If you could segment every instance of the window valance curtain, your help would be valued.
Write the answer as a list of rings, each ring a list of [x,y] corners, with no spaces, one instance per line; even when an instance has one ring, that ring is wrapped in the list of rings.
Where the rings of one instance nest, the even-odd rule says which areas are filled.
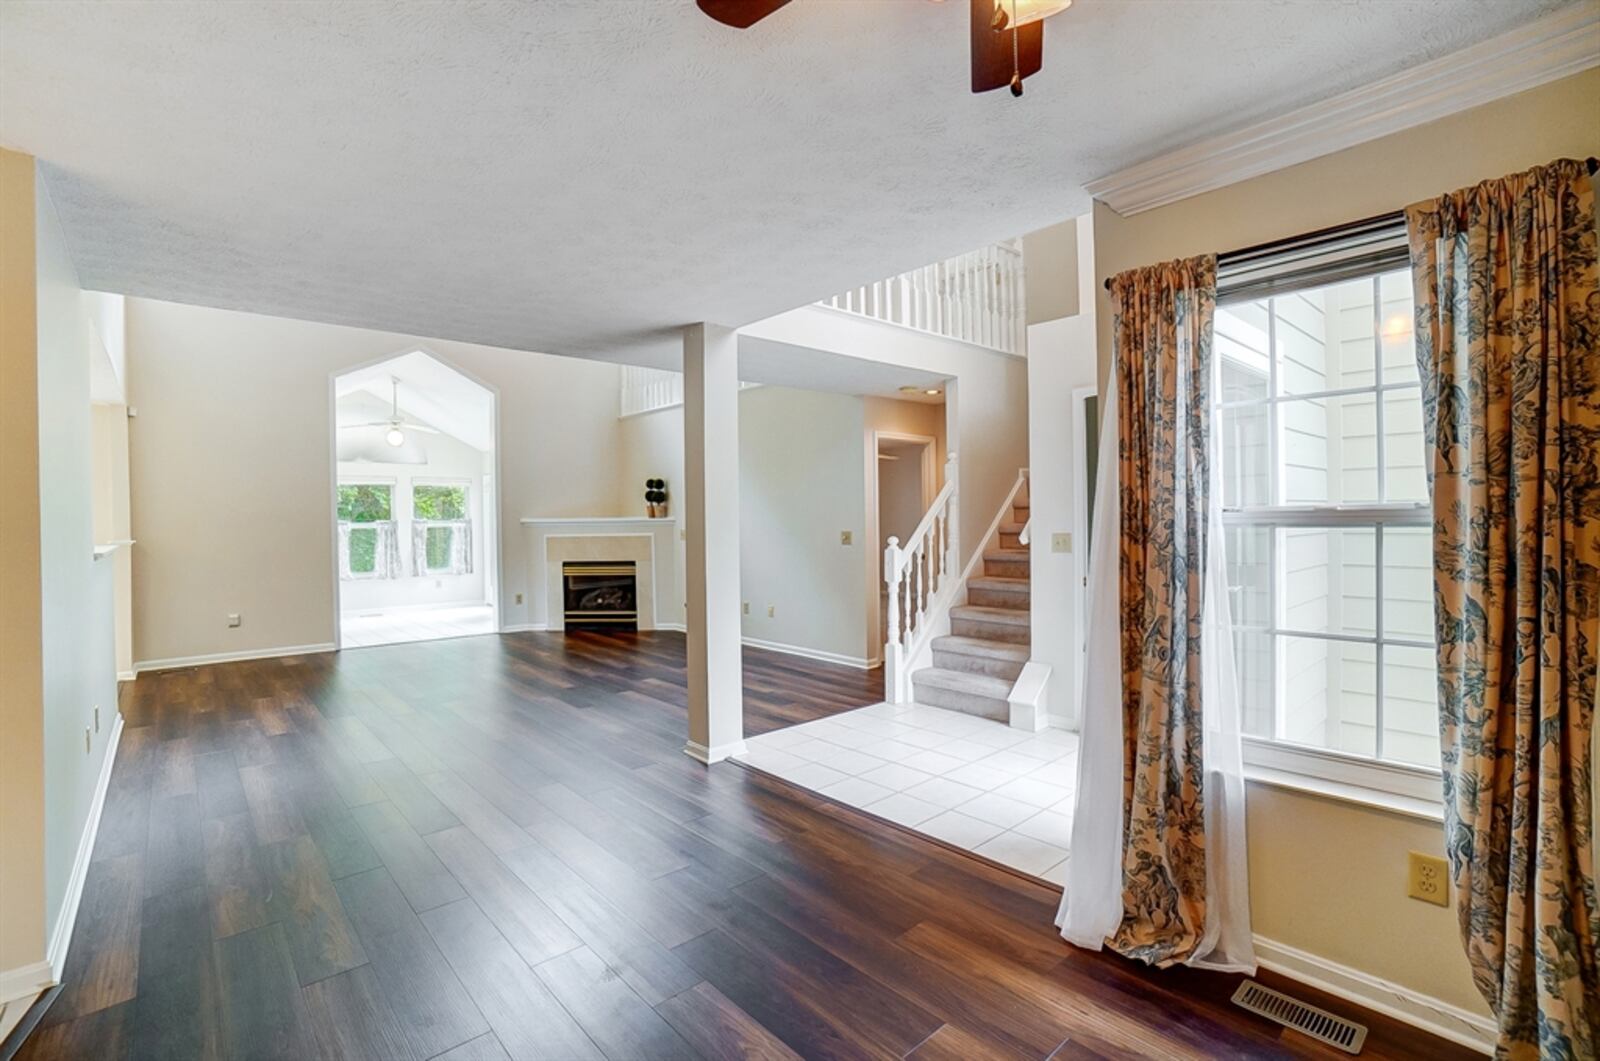
[[[339,576],[343,580],[353,580],[359,578],[393,579],[402,577],[397,527],[394,520],[356,523],[340,520],[337,527]],[[363,530],[370,529],[376,534],[374,549],[374,566],[372,571],[354,572],[351,566],[351,531],[358,528]]]
[[[1566,160],[1412,205],[1407,209],[1434,524],[1434,585],[1447,850],[1464,944],[1477,986],[1499,1018],[1499,1056],[1577,1058],[1600,1055],[1600,963],[1593,849],[1591,740],[1600,618],[1600,314],[1593,182],[1582,163]]]
[[[1080,807],[1118,807],[1120,814],[1077,814],[1059,925],[1065,938],[1081,946],[1111,949],[1157,965],[1186,964],[1253,972],[1248,912],[1238,700],[1229,628],[1219,493],[1210,484],[1212,331],[1216,294],[1216,258],[1206,256],[1122,273],[1111,281],[1116,386],[1102,420],[1101,481],[1119,487],[1099,491],[1090,563],[1091,613],[1078,786]]]

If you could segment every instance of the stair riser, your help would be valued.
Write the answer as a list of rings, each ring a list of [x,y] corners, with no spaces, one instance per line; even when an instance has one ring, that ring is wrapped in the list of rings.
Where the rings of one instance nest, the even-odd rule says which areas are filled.
[[[1014,681],[1019,677],[1024,666],[1024,662],[977,655],[945,651],[935,648],[932,655],[934,667],[1006,679]]]
[[[985,576],[995,577],[1024,578],[1029,577],[1029,562],[1028,558],[1010,559],[991,559],[986,557],[983,563]]]
[[[972,605],[1004,608],[1022,611],[1030,610],[1031,591],[1026,587],[1002,590],[977,586],[969,586],[967,602]]]
[[[1009,703],[1005,701],[947,689],[919,684],[913,679],[915,702],[923,705],[944,708],[1004,722],[1009,722]]]
[[[1030,628],[1026,625],[1015,625],[976,619],[952,616],[952,635],[963,636],[1019,644],[1028,644],[1030,639]]]
[[[1013,533],[1003,531],[999,532],[1000,546],[1007,549],[1019,549],[1023,547],[1020,541],[1020,533]]]

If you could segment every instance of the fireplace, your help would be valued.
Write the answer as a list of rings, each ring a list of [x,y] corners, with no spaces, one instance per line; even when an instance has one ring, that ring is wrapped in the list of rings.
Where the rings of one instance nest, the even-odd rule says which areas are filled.
[[[589,627],[636,630],[638,626],[636,566],[634,561],[567,561],[562,564],[564,614],[564,626],[569,629]]]

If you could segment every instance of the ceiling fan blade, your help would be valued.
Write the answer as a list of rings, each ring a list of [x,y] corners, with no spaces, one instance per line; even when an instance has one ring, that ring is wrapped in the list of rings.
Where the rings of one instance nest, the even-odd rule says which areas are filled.
[[[391,421],[386,420],[384,421],[379,421],[349,424],[343,424],[337,425],[341,429],[351,429],[377,427],[386,427],[390,425]]]
[[[1033,22],[1015,30],[994,31],[992,21],[996,0],[970,0],[971,20],[971,83],[974,94],[1009,86],[1015,69],[1025,79],[1042,69],[1043,21]],[[1016,36],[1016,53],[1013,55],[1013,36]]]
[[[740,29],[748,28],[787,4],[790,0],[696,0],[698,6],[706,15],[719,22]]]
[[[403,422],[402,427],[406,430],[413,430],[421,433],[438,434],[443,434],[440,430],[421,424],[409,422]]]

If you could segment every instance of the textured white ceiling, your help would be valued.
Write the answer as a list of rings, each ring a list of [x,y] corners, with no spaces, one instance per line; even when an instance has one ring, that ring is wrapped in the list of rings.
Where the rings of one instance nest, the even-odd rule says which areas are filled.
[[[686,0],[551,0],[528,3],[45,3],[0,2],[0,143],[41,157],[84,286],[123,293],[567,354],[656,361],[677,351],[676,328],[697,319],[740,325],[850,287],[1056,221],[1085,208],[1082,182],[1181,144],[1285,111],[1478,41],[1562,5],[1555,0],[1081,0],[1046,26],[1045,66],[1021,99],[967,91],[967,3],[917,0],[798,0],[747,32],[717,25]]]

